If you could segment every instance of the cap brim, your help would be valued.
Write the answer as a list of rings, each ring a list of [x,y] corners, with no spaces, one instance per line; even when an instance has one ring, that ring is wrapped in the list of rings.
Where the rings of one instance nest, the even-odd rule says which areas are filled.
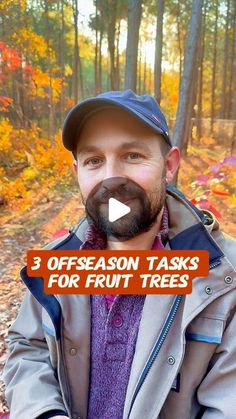
[[[85,117],[91,112],[98,110],[103,107],[110,104],[122,109],[128,112],[148,126],[149,128],[153,129],[156,133],[164,135],[166,141],[171,145],[169,138],[163,130],[156,125],[149,119],[145,116],[139,112],[131,108],[127,105],[112,99],[96,98],[91,98],[93,99],[88,99],[80,103],[71,110],[68,114],[65,120],[62,132],[62,137],[63,143],[66,148],[71,151],[75,151],[79,131]]]

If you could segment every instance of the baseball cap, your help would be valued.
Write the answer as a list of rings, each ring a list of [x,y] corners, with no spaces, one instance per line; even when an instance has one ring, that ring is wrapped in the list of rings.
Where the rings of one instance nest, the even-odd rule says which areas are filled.
[[[131,89],[123,91],[109,91],[98,95],[98,96],[86,99],[75,105],[69,112],[65,119],[65,120],[62,132],[62,138],[64,147],[73,152],[76,148],[76,143],[78,140],[79,132],[85,118],[87,119],[88,115],[93,113],[106,106],[113,105],[125,110],[147,125],[157,133],[162,135],[167,143],[172,147],[169,131],[165,117],[155,99],[149,95],[137,95]]]

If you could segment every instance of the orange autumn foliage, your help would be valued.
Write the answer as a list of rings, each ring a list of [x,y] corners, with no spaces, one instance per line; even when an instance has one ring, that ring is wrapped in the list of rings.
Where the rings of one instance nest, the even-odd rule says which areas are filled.
[[[39,191],[44,191],[46,195],[51,190],[61,183],[63,187],[69,187],[72,181],[71,171],[72,157],[70,153],[66,151],[62,145],[61,138],[61,131],[56,135],[53,142],[45,138],[41,137],[41,132],[39,128],[35,126],[29,129],[14,129],[7,119],[0,121],[0,133],[4,131],[3,142],[1,142],[0,157],[0,190],[1,200],[10,208],[16,210],[24,209],[32,205]]]

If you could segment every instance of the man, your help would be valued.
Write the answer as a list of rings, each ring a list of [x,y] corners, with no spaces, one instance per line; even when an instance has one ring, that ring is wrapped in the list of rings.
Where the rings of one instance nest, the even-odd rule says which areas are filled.
[[[172,147],[165,118],[155,100],[148,95],[138,96],[129,90],[124,92],[108,92],[82,102],[74,107],[67,116],[63,131],[63,141],[66,148],[72,152],[75,158],[73,166],[77,175],[81,194],[87,214],[68,235],[48,245],[46,249],[113,249],[175,249],[204,249],[209,252],[210,268],[208,278],[193,278],[193,292],[189,295],[118,295],[114,297],[109,295],[44,295],[42,278],[28,278],[25,266],[20,274],[28,288],[19,315],[9,330],[10,355],[4,369],[6,395],[11,412],[11,419],[59,418],[120,419],[182,419],[197,418],[236,419],[236,329],[235,306],[236,300],[235,241],[220,231],[218,222],[210,212],[197,209],[176,189],[170,186],[179,165],[180,154],[177,147]],[[130,213],[112,224],[108,219],[107,204],[110,196],[130,206]]]

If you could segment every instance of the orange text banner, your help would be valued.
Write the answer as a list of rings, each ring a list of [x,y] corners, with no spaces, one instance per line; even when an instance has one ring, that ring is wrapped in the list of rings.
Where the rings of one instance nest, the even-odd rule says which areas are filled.
[[[171,250],[155,251],[137,250],[133,251],[125,250],[58,250],[29,250],[27,254],[27,272],[30,277],[42,277],[44,281],[44,293],[49,294],[189,294],[192,290],[192,278],[199,276],[206,277],[209,272],[209,258],[208,251],[202,250]]]

